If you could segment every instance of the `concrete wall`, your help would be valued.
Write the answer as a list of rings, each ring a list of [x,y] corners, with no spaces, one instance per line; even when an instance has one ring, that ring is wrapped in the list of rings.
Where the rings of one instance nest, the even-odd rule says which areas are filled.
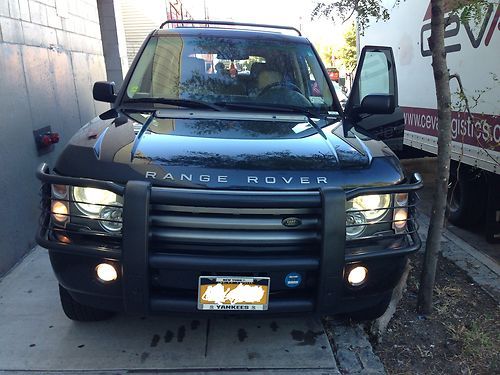
[[[39,183],[35,177],[35,169],[40,162],[47,161],[52,166],[59,151],[80,126],[110,106],[93,102],[91,89],[94,81],[105,80],[106,76],[96,0],[0,0],[0,275],[6,272],[20,257],[34,246],[34,237],[39,215]],[[53,153],[38,157],[32,131],[48,125],[62,136]]]

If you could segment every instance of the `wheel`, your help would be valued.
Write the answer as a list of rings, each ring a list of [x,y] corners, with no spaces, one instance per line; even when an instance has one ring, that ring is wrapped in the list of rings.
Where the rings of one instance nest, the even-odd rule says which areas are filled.
[[[349,318],[354,321],[359,322],[365,321],[374,320],[378,318],[384,314],[388,307],[391,301],[391,295],[381,301],[377,305],[361,310],[351,312],[347,314]]]
[[[448,192],[447,207],[447,215],[450,222],[455,225],[466,228],[471,227],[483,223],[485,215],[487,193],[485,180],[483,175],[475,170],[463,164],[457,169],[458,163],[453,163],[450,172],[450,180]]]
[[[75,301],[66,289],[59,284],[59,291],[61,303],[64,312],[69,319],[76,321],[88,322],[93,321],[99,321],[106,320],[110,318],[114,315],[114,312],[103,310],[80,304],[79,302]]]

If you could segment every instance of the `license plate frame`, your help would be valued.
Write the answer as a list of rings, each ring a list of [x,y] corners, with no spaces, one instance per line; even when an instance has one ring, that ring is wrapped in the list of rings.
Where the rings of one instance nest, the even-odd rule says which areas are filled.
[[[236,276],[199,276],[198,285],[197,304],[198,310],[221,311],[263,311],[268,310],[270,285],[270,277]]]

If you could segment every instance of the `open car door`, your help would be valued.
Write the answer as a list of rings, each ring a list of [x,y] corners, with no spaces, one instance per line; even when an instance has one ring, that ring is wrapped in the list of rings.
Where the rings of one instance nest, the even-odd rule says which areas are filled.
[[[359,60],[354,81],[344,113],[344,132],[346,136],[349,130],[353,128],[359,132],[373,138],[385,141],[389,147],[396,151],[403,149],[404,121],[402,110],[398,107],[398,91],[396,70],[392,48],[377,46],[365,46],[362,50]]]

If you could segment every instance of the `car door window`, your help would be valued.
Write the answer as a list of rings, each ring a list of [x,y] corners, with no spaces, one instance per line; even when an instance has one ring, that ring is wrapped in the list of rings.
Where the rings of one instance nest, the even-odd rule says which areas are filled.
[[[359,86],[360,102],[362,101],[365,96],[372,94],[393,94],[390,89],[389,74],[388,75],[389,67],[388,61],[384,52],[375,51],[371,51],[366,53],[364,62],[360,74]]]

